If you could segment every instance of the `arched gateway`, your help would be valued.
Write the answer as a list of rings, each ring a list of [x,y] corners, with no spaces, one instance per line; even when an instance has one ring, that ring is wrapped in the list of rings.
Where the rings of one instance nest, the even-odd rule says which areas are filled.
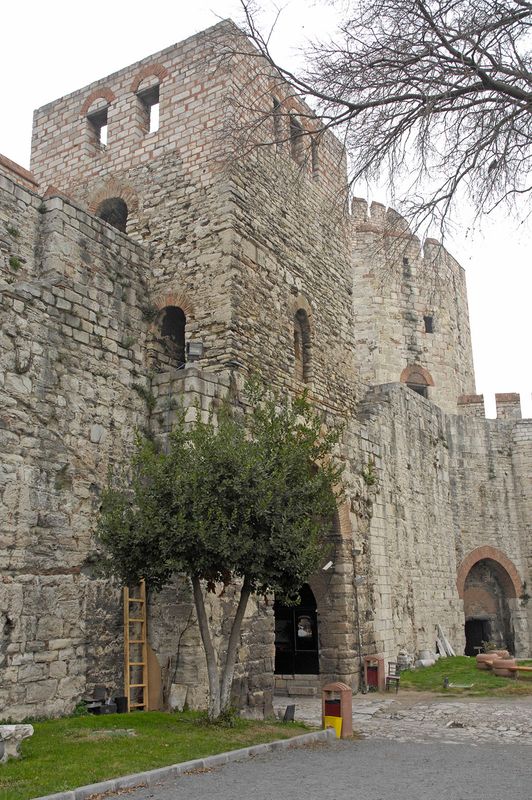
[[[522,585],[515,565],[500,551],[487,545],[472,551],[462,563],[458,571],[457,582],[458,592],[464,603],[466,645],[465,655],[475,655],[478,648],[488,641],[514,652],[515,646],[515,635],[512,614],[512,605],[522,592]]]

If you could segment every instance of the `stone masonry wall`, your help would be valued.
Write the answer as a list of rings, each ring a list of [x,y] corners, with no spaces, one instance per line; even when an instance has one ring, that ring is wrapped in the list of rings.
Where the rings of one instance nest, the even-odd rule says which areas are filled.
[[[434,647],[436,622],[441,624],[458,653],[464,651],[464,605],[457,591],[457,575],[460,564],[475,549],[489,545],[502,552],[515,566],[522,581],[530,581],[530,528],[526,516],[530,509],[529,482],[521,462],[524,452],[530,453],[530,443],[521,422],[513,423],[444,414],[438,407],[402,386],[392,384],[371,388],[360,408],[360,437],[374,446],[368,457],[375,488],[367,537],[361,536],[363,553],[361,571],[368,575],[369,594],[366,600],[375,619],[367,635],[366,645],[371,647],[373,634],[375,650],[393,656],[402,646],[411,651]],[[518,599],[510,601],[517,653],[527,656],[532,645],[527,618],[528,608]]]
[[[3,637],[0,658],[1,677],[0,704],[4,715],[16,718],[67,711],[91,682],[122,684],[113,645],[121,635],[120,595],[112,588],[93,578],[86,560],[93,546],[91,535],[100,489],[110,463],[122,460],[132,443],[135,426],[144,424],[145,403],[132,389],[133,381],[143,379],[141,316],[139,305],[144,293],[139,272],[146,269],[146,256],[136,243],[56,196],[45,200],[2,178],[0,189],[1,240],[9,245],[1,263],[1,434],[3,454],[0,483],[0,609]]]
[[[0,475],[0,671],[0,707],[12,717],[64,713],[97,682],[122,689],[122,619],[119,587],[95,577],[90,558],[94,517],[109,464],[125,462],[137,427],[165,439],[178,403],[207,412],[224,397],[242,406],[242,381],[254,372],[281,394],[307,392],[326,423],[346,424],[337,455],[344,463],[344,494],[331,540],[331,572],[320,571],[309,580],[318,603],[321,679],[339,678],[358,685],[358,627],[364,653],[434,648],[435,623],[440,623],[459,652],[464,644],[464,614],[456,583],[458,567],[476,547],[498,547],[530,588],[532,528],[532,457],[530,421],[516,420],[514,395],[499,396],[505,419],[483,420],[482,399],[475,396],[465,282],[461,267],[431,239],[422,252],[400,216],[357,200],[347,211],[345,155],[340,144],[309,117],[308,110],[265,71],[254,54],[222,57],[237,29],[225,22],[36,111],[31,174],[0,161],[0,349],[0,440],[4,454]],[[172,694],[194,706],[205,703],[205,664],[185,580],[150,598],[150,642],[160,665],[164,700]],[[234,696],[261,712],[269,709],[273,684],[273,606],[254,599],[242,633]],[[151,358],[164,306],[180,306],[186,315],[186,340],[203,342],[204,356],[181,370]],[[530,649],[531,612],[524,593],[510,602],[519,651]],[[127,235],[94,217],[102,201],[118,197],[128,203]],[[160,83],[160,130],[149,134],[137,89]],[[222,643],[233,596],[209,597],[209,611],[216,641]],[[414,363],[430,373],[428,401],[397,382]],[[296,311],[307,319],[306,374],[296,367]],[[108,107],[108,145],[99,145],[88,114]],[[282,102],[281,118],[271,115],[273,97]],[[247,150],[255,131],[265,146]],[[426,332],[423,317],[433,317],[434,333]],[[253,114],[262,110],[262,125],[253,127]],[[294,121],[303,127],[294,138]]]

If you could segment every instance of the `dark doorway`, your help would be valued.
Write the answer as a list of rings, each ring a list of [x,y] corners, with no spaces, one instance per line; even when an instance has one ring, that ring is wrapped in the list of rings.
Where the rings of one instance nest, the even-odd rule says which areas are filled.
[[[466,638],[465,655],[470,656],[475,656],[479,652],[478,648],[483,647],[483,643],[490,641],[490,625],[489,620],[481,619],[470,619],[465,622],[465,636]]]
[[[304,584],[300,591],[301,604],[294,606],[286,606],[276,601],[274,606],[275,618],[275,673],[288,675],[299,674],[319,674],[318,632],[316,602],[310,586]]]

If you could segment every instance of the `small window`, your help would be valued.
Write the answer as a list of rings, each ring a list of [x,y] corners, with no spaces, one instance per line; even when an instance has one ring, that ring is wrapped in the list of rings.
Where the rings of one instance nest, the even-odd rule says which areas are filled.
[[[128,208],[126,203],[120,198],[117,197],[104,200],[98,207],[96,211],[96,216],[114,227],[118,230],[125,233],[126,229],[128,214]]]
[[[281,103],[276,97],[272,97],[273,109],[273,129],[274,141],[277,147],[280,148],[283,140],[283,125]]]
[[[300,164],[303,162],[304,155],[303,146],[304,146],[303,139],[304,131],[302,126],[296,118],[292,115],[290,115],[290,138],[291,154],[295,161]]]
[[[318,147],[318,143],[316,139],[312,137],[311,144],[311,158],[312,178],[315,180],[319,180],[319,166]]]
[[[303,309],[298,309],[294,317],[294,346],[295,368],[295,377],[297,381],[306,383],[310,380],[311,374],[311,347],[310,326],[307,312]]]
[[[145,128],[148,133],[156,132],[159,128],[159,84],[140,91],[137,93],[145,118]]]
[[[98,144],[103,147],[107,146],[108,136],[108,105],[105,108],[97,110],[87,115],[88,122]]]
[[[434,323],[433,316],[423,316],[425,332],[428,333],[432,334],[434,331]]]
[[[424,375],[414,369],[410,371],[406,384],[408,388],[427,399],[428,399],[428,384]]]

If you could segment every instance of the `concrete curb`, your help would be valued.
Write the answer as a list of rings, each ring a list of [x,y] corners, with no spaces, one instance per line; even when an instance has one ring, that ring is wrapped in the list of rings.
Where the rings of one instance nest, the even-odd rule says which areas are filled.
[[[269,752],[303,746],[315,742],[332,742],[337,738],[334,729],[326,729],[297,736],[290,738],[252,746],[210,756],[169,766],[124,776],[76,788],[76,789],[35,798],[35,800],[85,800],[93,795],[107,793],[138,786],[149,786],[164,778],[178,777],[186,772],[198,769],[208,769]]]

